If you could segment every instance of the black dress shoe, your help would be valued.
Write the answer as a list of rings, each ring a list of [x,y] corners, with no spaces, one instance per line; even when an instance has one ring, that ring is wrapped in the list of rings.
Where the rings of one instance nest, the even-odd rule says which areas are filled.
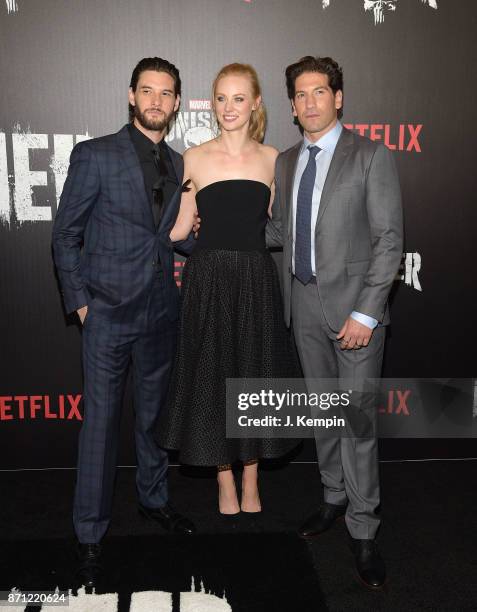
[[[347,505],[338,505],[327,503],[326,502],[320,507],[318,512],[310,516],[301,526],[298,531],[299,535],[306,538],[317,536],[326,531],[332,526],[336,519],[345,515]]]
[[[384,584],[386,577],[385,563],[379,553],[376,541],[373,539],[361,539],[363,540],[352,539],[352,548],[355,558],[356,569],[360,578],[365,585],[372,588],[379,588]]]
[[[101,557],[101,544],[83,544],[79,543],[77,548],[78,564],[76,575],[85,587],[95,587],[101,574],[103,569],[100,557]]]
[[[197,532],[193,523],[175,510],[168,504],[165,505],[159,508],[148,508],[139,503],[139,512],[148,519],[153,520],[160,524],[165,530],[171,533],[191,535]]]

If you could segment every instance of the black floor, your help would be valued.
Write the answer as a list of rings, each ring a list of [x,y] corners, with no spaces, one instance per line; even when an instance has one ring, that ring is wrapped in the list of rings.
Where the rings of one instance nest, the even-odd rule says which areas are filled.
[[[339,524],[309,544],[321,596],[315,610],[389,610],[410,611],[414,610],[455,611],[477,609],[477,461],[427,461],[427,462],[381,463],[382,501],[382,526],[378,539],[388,570],[388,583],[380,592],[368,591],[355,576],[344,523]],[[12,550],[13,543],[52,540],[70,546],[73,540],[70,512],[75,474],[71,471],[34,472],[0,472],[0,551]],[[318,473],[316,464],[292,464],[280,469],[263,469],[261,473],[261,493],[264,512],[259,523],[242,519],[237,530],[262,539],[264,548],[271,545],[267,534],[292,534],[303,519],[315,510],[321,499]],[[201,534],[208,537],[218,533],[228,540],[230,528],[222,523],[216,509],[216,485],[213,473],[206,471],[186,471],[172,466],[170,473],[170,496],[176,507],[194,520]],[[159,530],[137,515],[133,469],[123,467],[118,473],[112,525],[105,542],[123,543],[127,552],[128,537],[155,536]],[[283,544],[283,556],[289,555],[288,564],[292,565],[297,549]],[[280,612],[275,607],[262,612]],[[243,572],[251,571],[244,562]]]

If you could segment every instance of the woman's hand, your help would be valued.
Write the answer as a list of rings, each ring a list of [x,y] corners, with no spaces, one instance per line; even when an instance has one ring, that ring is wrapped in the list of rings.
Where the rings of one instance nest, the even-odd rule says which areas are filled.
[[[198,213],[197,209],[194,214],[194,217],[192,231],[194,232],[194,236],[197,240],[198,236],[198,232],[200,228],[201,220],[198,214]]]

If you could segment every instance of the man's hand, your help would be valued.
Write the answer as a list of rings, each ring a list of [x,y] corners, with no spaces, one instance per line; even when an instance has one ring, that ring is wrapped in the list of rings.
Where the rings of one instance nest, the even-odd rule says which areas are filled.
[[[340,346],[342,350],[358,349],[362,347],[366,347],[368,345],[372,335],[373,330],[367,326],[350,317],[348,318],[337,336],[337,340],[341,340]]]
[[[195,211],[194,214],[194,218],[193,225],[192,229],[194,233],[194,236],[197,240],[198,234],[198,232],[200,228],[201,222],[201,220],[199,216],[197,211]]]
[[[82,307],[78,309],[77,308],[77,312],[81,322],[81,324],[83,324],[88,310],[88,306],[86,305]]]

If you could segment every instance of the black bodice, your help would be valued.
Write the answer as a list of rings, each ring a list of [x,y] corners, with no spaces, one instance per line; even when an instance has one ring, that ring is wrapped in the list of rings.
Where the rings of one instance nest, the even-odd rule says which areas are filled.
[[[240,179],[218,181],[210,184],[197,192],[196,199],[201,225],[196,248],[248,251],[265,249],[265,227],[268,217],[267,212],[270,199],[270,188],[262,181]]]

